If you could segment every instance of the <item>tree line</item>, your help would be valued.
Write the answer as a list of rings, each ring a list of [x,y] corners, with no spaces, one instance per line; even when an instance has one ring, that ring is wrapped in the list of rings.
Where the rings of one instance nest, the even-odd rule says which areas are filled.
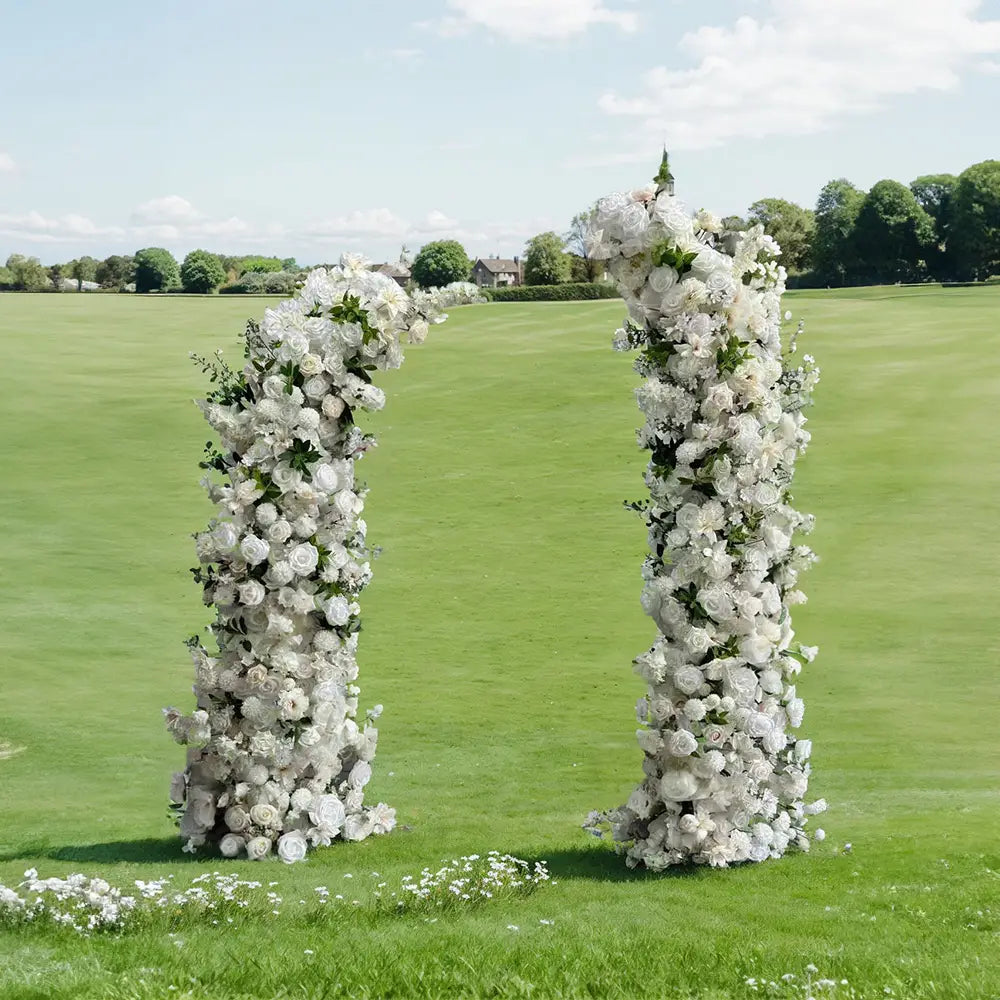
[[[62,264],[45,266],[37,258],[15,253],[9,256],[4,266],[0,268],[0,290],[34,291],[59,290],[65,280],[76,281],[78,291],[83,289],[84,282],[91,282],[106,290],[146,292],[164,292],[176,290],[205,295],[229,286],[278,293],[291,293],[300,270],[294,258],[283,258],[254,255],[234,256],[212,253],[202,249],[190,251],[179,264],[171,252],[163,248],[152,247],[139,250],[133,255],[112,255],[101,261],[86,255]]]
[[[880,180],[866,192],[844,178],[833,179],[822,188],[814,211],[780,198],[762,198],[750,206],[746,219],[728,216],[723,223],[734,230],[758,223],[783,246],[782,260],[796,284],[804,287],[882,284],[900,282],[984,280],[1000,273],[1000,160],[988,160],[969,167],[960,174],[931,174],[919,176],[908,185],[890,179]]]
[[[821,190],[814,211],[782,198],[761,198],[750,206],[746,217],[730,216],[722,220],[726,228],[739,230],[758,223],[780,243],[791,286],[812,287],[939,281],[983,280],[1000,273],[1000,160],[988,160],[970,166],[960,174],[930,174],[917,177],[908,186],[891,179],[880,180],[866,192],[843,177],[829,181]],[[223,291],[292,294],[301,271],[293,258],[254,256],[236,257],[194,249],[179,263],[167,249],[151,247],[130,255],[112,255],[101,261],[88,256],[46,267],[36,258],[13,253],[0,270],[0,290],[39,291],[61,287],[64,279],[98,284],[101,288],[145,292],[179,290],[202,294]],[[594,208],[576,214],[567,233],[543,232],[527,241],[523,262],[523,283],[530,285],[600,282],[604,277],[603,262],[588,258],[585,237]],[[411,280],[420,287],[432,287],[469,279],[473,263],[462,244],[453,239],[426,243],[411,264]]]

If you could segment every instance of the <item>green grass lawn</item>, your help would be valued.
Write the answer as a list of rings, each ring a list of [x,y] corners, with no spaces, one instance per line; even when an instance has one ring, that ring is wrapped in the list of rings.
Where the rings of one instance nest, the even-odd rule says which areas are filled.
[[[187,569],[208,510],[196,469],[208,428],[190,401],[204,386],[186,353],[223,347],[235,357],[243,322],[261,300],[0,295],[0,525],[0,736],[25,751],[0,763],[0,882],[15,884],[29,865],[46,875],[81,871],[117,882],[229,869],[280,882],[284,911],[223,926],[160,925],[122,937],[30,930],[0,934],[0,998],[25,998],[616,997],[803,997],[807,965],[839,984],[816,997],[1000,998],[1000,646],[996,617],[1000,476],[996,440],[1000,374],[1000,289],[885,289],[789,293],[788,306],[808,322],[803,346],[824,368],[812,417],[813,443],[797,474],[796,505],[817,515],[818,565],[804,581],[811,603],[795,612],[798,636],[821,650],[800,681],[808,708],[802,733],[815,741],[811,795],[828,798],[827,839],[810,853],[733,870],[637,874],[579,828],[588,810],[620,804],[640,775],[633,706],[643,687],[629,665],[654,634],[638,603],[645,528],[620,503],[643,492],[630,358],[609,350],[621,302],[462,307],[382,383],[390,401],[376,422],[381,446],[359,467],[371,486],[367,516],[372,541],[385,547],[363,601],[362,704],[385,703],[372,795],[397,806],[401,827],[389,837],[324,848],[298,867],[182,856],[166,811],[167,782],[183,755],[162,729],[161,706],[190,707],[191,667],[181,641],[208,620]],[[549,862],[557,883],[529,897],[428,917],[379,914],[365,904],[335,920],[313,921],[297,903],[320,884],[365,896],[376,872],[392,881],[451,856],[495,849]],[[755,990],[747,978],[778,981],[777,991]]]

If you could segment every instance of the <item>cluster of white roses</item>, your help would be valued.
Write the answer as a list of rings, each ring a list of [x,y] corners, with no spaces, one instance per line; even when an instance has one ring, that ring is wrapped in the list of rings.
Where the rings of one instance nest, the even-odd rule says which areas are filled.
[[[802,721],[804,707],[794,680],[816,649],[795,644],[788,606],[806,601],[796,586],[799,573],[815,559],[808,547],[793,542],[793,533],[810,531],[813,519],[792,509],[788,489],[796,457],[810,441],[802,413],[820,374],[809,358],[799,367],[782,364],[780,299],[785,279],[777,244],[757,226],[740,233],[723,232],[719,220],[704,211],[692,219],[681,203],[660,186],[606,197],[598,204],[587,244],[591,256],[606,260],[628,306],[629,318],[614,340],[617,350],[642,349],[635,368],[645,379],[635,394],[646,419],[637,440],[652,453],[645,477],[650,497],[630,506],[645,513],[651,551],[644,565],[642,605],[663,634],[635,663],[649,687],[637,706],[645,778],[622,808],[589,816],[587,828],[599,835],[609,829],[629,865],[658,869],[688,861],[719,866],[780,856],[791,844],[807,850],[806,817],[826,804],[804,805],[811,744],[792,735]]]
[[[241,374],[205,361],[217,386],[200,406],[221,440],[202,465],[222,473],[224,482],[203,481],[219,513],[196,539],[205,604],[215,606],[217,652],[210,653],[195,636],[189,643],[195,667],[197,708],[190,716],[166,709],[167,727],[178,742],[189,745],[186,771],[175,776],[170,793],[187,851],[215,842],[224,856],[266,857],[274,849],[284,861],[302,860],[308,847],[390,831],[395,823],[394,811],[382,803],[365,809],[363,798],[376,748],[378,705],[359,726],[356,649],[360,622],[359,594],[371,578],[363,509],[366,490],[356,482],[354,464],[376,442],[353,422],[357,410],[379,410],[385,395],[372,384],[371,371],[399,367],[403,359],[400,337],[420,343],[445,306],[478,300],[475,286],[463,283],[410,296],[391,279],[368,270],[362,257],[345,256],[337,268],[312,270],[298,296],[266,311],[263,322],[247,326],[247,362]]]

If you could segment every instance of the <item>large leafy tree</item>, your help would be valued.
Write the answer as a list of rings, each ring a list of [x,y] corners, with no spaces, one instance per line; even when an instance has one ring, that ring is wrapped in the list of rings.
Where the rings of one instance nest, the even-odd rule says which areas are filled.
[[[565,251],[565,245],[562,238],[556,233],[551,231],[537,235],[527,242],[524,265],[524,280],[527,285],[553,285],[569,281],[571,274],[571,265],[569,256]]]
[[[7,258],[6,269],[11,273],[13,287],[18,290],[31,292],[36,291],[42,291],[50,287],[50,279],[46,269],[36,257],[29,257],[19,254],[12,254]]]
[[[226,280],[226,272],[218,256],[205,250],[197,249],[187,254],[180,268],[180,278],[182,286],[186,292],[201,294],[213,293]]]
[[[146,248],[135,252],[135,277],[136,291],[142,293],[152,291],[163,291],[178,285],[180,280],[177,262],[171,253],[163,248]]]
[[[95,272],[95,279],[103,288],[116,288],[121,289],[135,280],[135,262],[132,256],[111,255],[97,265]]]
[[[82,292],[82,286],[84,281],[93,282],[95,279],[98,262],[95,258],[85,255],[71,262],[69,266],[69,276],[77,281],[77,290]]]
[[[462,244],[454,240],[443,240],[429,243],[422,247],[415,259],[411,271],[413,279],[421,288],[442,287],[452,282],[468,280],[471,267],[471,262]]]
[[[250,272],[261,273],[274,273],[282,271],[284,269],[282,260],[275,257],[253,256],[248,256],[241,259],[239,274]]]
[[[573,217],[569,230],[563,235],[564,248],[572,255],[571,266],[573,280],[589,282],[595,281],[603,274],[604,266],[602,261],[591,259],[588,252],[586,237],[591,225],[596,209],[596,203],[588,209],[579,213]]]
[[[782,248],[781,262],[789,269],[801,270],[806,268],[810,261],[815,226],[814,213],[793,202],[778,198],[763,198],[750,205],[748,213],[749,224],[763,224],[765,233],[773,237]]]
[[[952,196],[949,230],[948,255],[958,277],[980,279],[1000,274],[1000,160],[987,160],[969,167],[959,177]]]
[[[815,229],[812,245],[812,261],[818,277],[823,284],[838,286],[850,283],[856,275],[853,259],[852,237],[855,224],[866,194],[846,179],[840,178],[828,182],[820,192],[815,212]]]
[[[910,189],[917,201],[933,220],[935,232],[935,245],[928,256],[928,265],[933,275],[943,280],[951,277],[950,261],[947,254],[952,208],[952,198],[958,179],[954,174],[926,174],[917,178],[909,184]]]
[[[921,280],[927,274],[927,259],[935,244],[934,221],[919,204],[910,189],[897,181],[888,179],[877,182],[865,197],[854,228],[853,239],[860,275],[865,282],[880,283]]]

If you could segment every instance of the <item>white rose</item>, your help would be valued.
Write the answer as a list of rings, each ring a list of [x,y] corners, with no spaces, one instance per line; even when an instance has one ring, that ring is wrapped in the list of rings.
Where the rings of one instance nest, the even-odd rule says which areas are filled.
[[[372,831],[372,825],[368,817],[356,814],[347,818],[344,823],[343,838],[349,841],[359,841],[365,839]]]
[[[364,788],[370,780],[372,775],[372,769],[370,764],[365,761],[358,761],[354,766],[351,771],[348,778],[348,783],[352,788],[359,789]]]
[[[257,826],[276,827],[280,824],[280,815],[277,809],[269,803],[260,803],[251,807],[250,812],[250,818]]]
[[[266,560],[270,552],[270,548],[267,542],[253,534],[250,534],[245,537],[240,544],[240,551],[245,560],[251,565],[256,565]]]
[[[217,547],[221,551],[225,552],[230,551],[236,547],[239,541],[239,536],[234,526],[230,523],[222,523],[215,528],[212,534]]]
[[[286,464],[282,463],[276,466],[271,474],[271,478],[275,485],[284,492],[292,491],[302,482],[302,474],[297,470]]]
[[[332,420],[336,420],[344,412],[346,405],[343,399],[339,396],[331,394],[324,397],[322,401],[322,411],[324,416]]]
[[[698,791],[698,782],[694,775],[687,771],[669,771],[660,778],[660,791],[664,800],[677,802],[690,801]]]
[[[333,498],[333,505],[340,514],[346,517],[354,513],[355,505],[357,497],[351,490],[343,489],[336,493]]]
[[[245,838],[232,833],[229,833],[222,837],[219,843],[219,850],[223,857],[234,858],[238,856],[245,846]]]
[[[277,520],[267,528],[266,533],[267,540],[271,543],[280,544],[285,542],[291,537],[292,529],[288,521],[283,518]]]
[[[309,817],[312,823],[326,835],[335,836],[343,826],[346,816],[343,804],[336,795],[326,794],[316,798],[310,806]]]
[[[286,863],[295,863],[303,860],[307,853],[308,846],[305,837],[301,831],[296,830],[283,834],[277,842],[277,852],[280,859]]]
[[[741,641],[739,647],[741,656],[749,663],[756,665],[764,665],[771,656],[773,648],[772,643],[762,636],[754,633]]]
[[[262,860],[270,854],[272,843],[268,837],[264,836],[259,836],[253,838],[246,843],[246,851],[247,855],[250,860]]]
[[[396,824],[396,814],[395,809],[391,808],[385,803],[380,802],[373,807],[369,814],[369,818],[372,825],[372,832],[378,835],[390,833]]]
[[[301,543],[290,550],[287,556],[287,560],[293,571],[301,576],[307,576],[313,573],[317,567],[319,554],[317,548],[310,543]]]
[[[668,743],[669,752],[674,756],[679,757],[686,757],[693,753],[698,747],[697,739],[689,732],[685,730],[677,730],[670,735]]]
[[[262,603],[266,594],[266,590],[262,584],[256,580],[249,580],[240,584],[238,588],[239,602],[248,607],[254,607]]]
[[[704,676],[701,670],[694,666],[685,666],[676,671],[673,677],[673,682],[677,688],[686,694],[691,695],[696,693],[704,682]]]
[[[321,358],[314,354],[310,353],[306,353],[299,362],[299,369],[303,376],[307,378],[320,374],[323,370],[323,362]]]
[[[349,603],[343,596],[335,595],[324,602],[322,606],[324,614],[328,622],[334,626],[344,626],[348,621],[350,616]]]
[[[312,482],[316,489],[327,494],[336,493],[343,485],[342,479],[335,468],[327,463],[320,463],[312,468]]]

